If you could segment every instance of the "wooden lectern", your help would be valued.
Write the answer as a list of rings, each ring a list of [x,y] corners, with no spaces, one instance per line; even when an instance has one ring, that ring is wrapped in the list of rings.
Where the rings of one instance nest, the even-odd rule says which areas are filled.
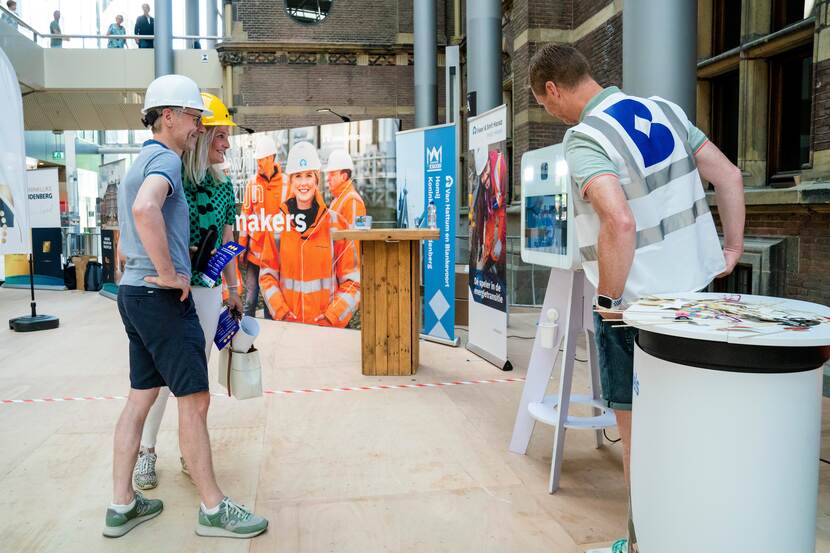
[[[414,375],[419,365],[420,303],[420,266],[421,240],[434,240],[439,238],[439,231],[435,229],[376,229],[332,231],[332,239],[337,240],[353,240],[361,242],[361,305],[362,375]]]

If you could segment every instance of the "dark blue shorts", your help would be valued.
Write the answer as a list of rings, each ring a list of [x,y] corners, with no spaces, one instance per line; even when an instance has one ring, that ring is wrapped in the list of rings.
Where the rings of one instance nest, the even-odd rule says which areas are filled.
[[[596,347],[597,347],[603,399],[608,407],[619,410],[631,410],[632,404],[633,376],[633,360],[635,341],[637,334],[637,329],[625,326],[620,327],[622,321],[614,322],[604,320],[595,311],[594,315]]]
[[[118,292],[118,307],[129,341],[131,387],[135,389],[149,389],[168,385],[174,396],[183,396],[209,390],[209,385],[204,336],[192,298],[188,296],[184,302],[180,301],[181,291],[121,285]]]

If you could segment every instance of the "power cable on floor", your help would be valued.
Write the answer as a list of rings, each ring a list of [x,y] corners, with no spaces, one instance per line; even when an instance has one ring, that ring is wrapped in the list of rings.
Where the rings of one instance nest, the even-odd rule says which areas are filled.
[[[830,464],[830,460],[827,460],[823,458],[818,459],[823,463]]]
[[[603,429],[603,434],[606,440],[613,444],[613,443],[617,443],[621,441],[621,438],[617,438],[616,440],[610,439],[607,434],[606,429]]]
[[[513,338],[525,340],[535,339],[535,336],[507,335],[507,338]],[[454,328],[469,332],[468,328],[463,325],[455,325]],[[575,361],[580,362],[587,362],[587,359],[579,359],[578,357],[574,357]],[[564,351],[561,347],[558,351],[562,352]]]

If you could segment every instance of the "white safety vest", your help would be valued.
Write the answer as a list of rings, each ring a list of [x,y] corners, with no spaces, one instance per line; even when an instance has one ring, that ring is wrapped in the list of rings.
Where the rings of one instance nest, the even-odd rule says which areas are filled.
[[[679,107],[658,97],[638,98],[620,92],[609,95],[588,113],[580,124],[568,130],[565,137],[566,144],[572,134],[580,133],[598,142],[616,166],[622,188],[636,223],[636,250],[623,295],[624,301],[631,302],[649,294],[698,291],[708,285],[725,267],[722,249],[689,142],[686,116]],[[600,220],[590,203],[583,198],[576,184],[572,182],[576,232],[583,269],[589,281],[596,286],[599,278],[597,248]]]

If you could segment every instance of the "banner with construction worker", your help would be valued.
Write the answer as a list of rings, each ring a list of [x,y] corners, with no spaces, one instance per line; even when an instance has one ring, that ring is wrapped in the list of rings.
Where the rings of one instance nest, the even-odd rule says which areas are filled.
[[[468,143],[470,149],[467,159],[470,247],[469,272],[469,339],[468,348],[501,368],[507,361],[507,292],[506,273],[508,178],[508,163],[506,149],[507,108],[502,105],[479,116],[470,118]]]
[[[232,137],[228,169],[241,204],[236,225],[245,252],[240,258],[240,279],[245,285],[244,308],[246,314],[270,319],[344,328],[359,328],[360,282],[360,250],[358,242],[331,239],[332,230],[352,228],[357,217],[372,215],[377,224],[394,226],[395,200],[395,154],[394,133],[397,129],[397,120],[378,120],[256,133]]]
[[[422,247],[424,299],[422,327],[425,335],[438,341],[455,343],[455,249],[457,208],[456,141],[455,124],[449,124],[400,132],[396,136],[396,151],[404,153],[397,157],[397,173],[398,177],[397,198],[398,211],[397,226],[403,228],[434,227],[440,229],[440,239],[424,241]]]

